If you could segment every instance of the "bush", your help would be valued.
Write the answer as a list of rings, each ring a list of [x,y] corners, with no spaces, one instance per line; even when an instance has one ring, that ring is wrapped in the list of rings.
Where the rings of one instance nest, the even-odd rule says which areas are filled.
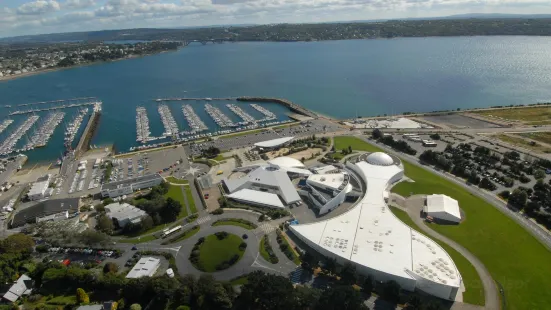
[[[104,265],[103,272],[106,273],[117,273],[118,269],[118,265],[112,262],[108,262]]]
[[[76,292],[76,295],[77,303],[82,304],[88,304],[89,302],[89,297],[87,293],[81,288],[78,288]]]
[[[246,242],[242,242],[239,246],[239,250],[243,251],[247,248],[247,244]]]
[[[218,240],[222,240],[228,237],[228,233],[224,231],[220,232],[218,232],[214,234],[218,239]]]
[[[222,208],[218,208],[211,212],[211,214],[215,215],[219,215],[224,213],[224,210]]]

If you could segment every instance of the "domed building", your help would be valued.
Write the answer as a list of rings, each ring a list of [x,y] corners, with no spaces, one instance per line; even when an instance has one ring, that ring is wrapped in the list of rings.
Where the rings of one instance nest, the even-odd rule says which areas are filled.
[[[367,156],[366,161],[369,163],[373,165],[382,166],[389,166],[395,164],[393,158],[389,155],[385,153],[381,152],[375,152]]]

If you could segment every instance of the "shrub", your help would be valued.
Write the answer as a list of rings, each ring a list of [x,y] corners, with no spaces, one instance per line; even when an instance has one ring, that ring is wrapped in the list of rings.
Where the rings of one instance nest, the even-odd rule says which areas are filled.
[[[243,242],[239,245],[239,249],[242,251],[244,251],[247,247],[247,243]]]
[[[224,210],[222,208],[218,208],[211,212],[211,214],[215,215],[219,215],[224,213]]]
[[[89,297],[87,293],[81,288],[78,288],[76,292],[77,302],[77,303],[82,304],[88,304],[89,302]]]
[[[218,240],[222,240],[228,237],[228,233],[224,231],[220,232],[218,232],[214,234],[218,239]]]

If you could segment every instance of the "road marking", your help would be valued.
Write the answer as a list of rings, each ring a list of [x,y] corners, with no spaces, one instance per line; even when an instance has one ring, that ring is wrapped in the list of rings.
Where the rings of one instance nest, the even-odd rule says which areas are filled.
[[[260,233],[268,234],[275,230],[277,228],[272,225],[268,223],[264,223],[255,229],[255,234],[262,234]]]
[[[208,215],[197,219],[197,223],[198,225],[202,224],[211,220],[211,219],[210,215]]]

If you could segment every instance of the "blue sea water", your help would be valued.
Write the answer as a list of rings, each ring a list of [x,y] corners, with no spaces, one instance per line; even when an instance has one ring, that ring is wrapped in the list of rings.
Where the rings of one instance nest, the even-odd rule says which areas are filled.
[[[122,151],[136,144],[135,106],[146,106],[151,124],[152,135],[159,135],[163,130],[154,99],[165,97],[198,97],[269,96],[286,98],[315,111],[338,118],[402,113],[408,111],[427,111],[551,101],[551,58],[547,55],[551,49],[551,37],[446,37],[442,38],[412,38],[294,43],[256,43],[192,44],[178,51],[110,63],[99,64],[46,73],[14,80],[0,82],[0,105],[91,96],[97,97],[103,101],[103,116],[93,143],[98,145],[112,143]],[[58,156],[62,146],[63,126],[59,126],[48,147],[30,153],[30,160],[52,159]],[[181,112],[181,102],[168,103],[182,130],[188,128]],[[193,102],[196,112],[210,126],[215,126],[204,110],[202,102]],[[279,105],[266,105],[283,120],[287,111]],[[238,120],[221,102],[216,104],[232,119]],[[247,105],[242,106],[254,116],[261,116]],[[3,134],[8,133],[18,125],[17,120]],[[5,118],[6,110],[0,109],[0,117]]]

